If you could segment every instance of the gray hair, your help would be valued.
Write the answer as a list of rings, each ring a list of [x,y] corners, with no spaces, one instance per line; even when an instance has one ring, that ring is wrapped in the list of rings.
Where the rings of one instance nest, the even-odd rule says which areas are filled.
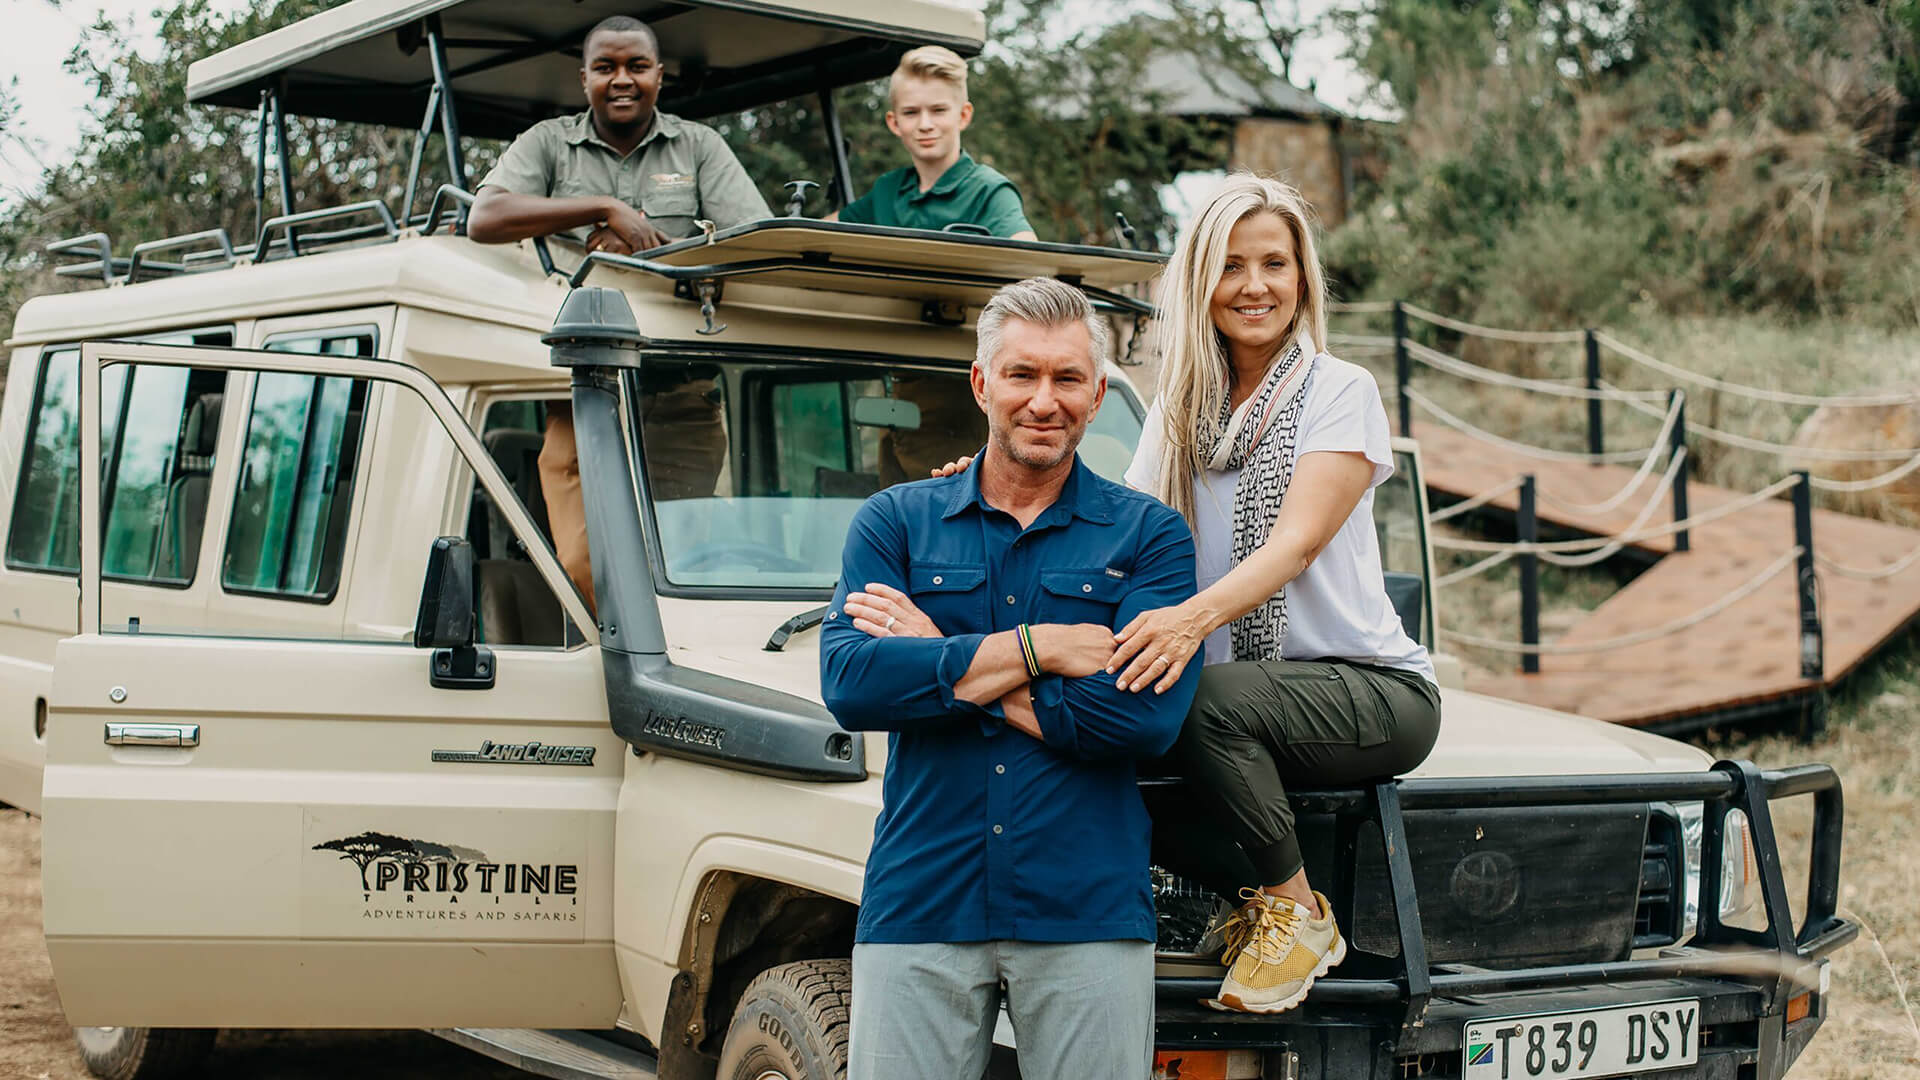
[[[977,349],[973,367],[987,369],[1001,348],[1004,323],[1010,317],[1047,327],[1055,327],[1078,321],[1085,325],[1090,339],[1090,357],[1098,377],[1105,378],[1104,362],[1109,352],[1111,335],[1106,320],[1098,315],[1085,295],[1077,288],[1054,278],[1034,277],[1005,286],[998,290],[982,310],[976,322]]]

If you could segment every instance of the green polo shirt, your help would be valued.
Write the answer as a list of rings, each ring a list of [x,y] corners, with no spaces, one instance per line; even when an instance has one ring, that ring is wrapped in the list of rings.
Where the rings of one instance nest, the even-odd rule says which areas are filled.
[[[910,165],[883,174],[867,194],[839,211],[839,221],[897,227],[939,230],[954,222],[984,226],[996,238],[1032,230],[1024,214],[1021,197],[1013,182],[992,168],[978,163],[964,150],[958,161],[942,174],[932,187],[921,192],[917,171]]]
[[[657,111],[652,131],[625,157],[598,136],[590,112],[538,122],[515,139],[481,184],[520,194],[554,197],[613,196],[635,207],[669,238],[680,239],[697,233],[696,220],[712,220],[719,229],[771,217],[767,204],[722,137],[710,127]],[[592,230],[580,227],[569,234],[583,241]]]

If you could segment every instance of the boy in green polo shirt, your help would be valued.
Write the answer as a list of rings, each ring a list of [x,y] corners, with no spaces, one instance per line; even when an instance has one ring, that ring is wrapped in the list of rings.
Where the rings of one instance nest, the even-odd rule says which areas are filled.
[[[957,54],[941,46],[925,46],[905,53],[890,80],[890,108],[884,120],[906,149],[912,164],[883,174],[867,194],[827,218],[844,222],[936,230],[958,223],[985,227],[992,236],[1023,240],[1037,239],[1025,217],[1019,192],[1010,180],[990,167],[978,163],[961,149],[960,134],[969,124],[974,110],[967,98],[965,63]]]

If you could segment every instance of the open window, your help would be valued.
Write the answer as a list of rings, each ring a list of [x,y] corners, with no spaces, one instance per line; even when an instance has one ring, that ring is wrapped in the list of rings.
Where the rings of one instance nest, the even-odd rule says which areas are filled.
[[[477,598],[478,640],[489,645],[563,647],[579,643],[580,637],[560,601],[535,568],[527,542],[513,529],[505,507],[476,482],[469,503],[467,537],[474,549]],[[536,527],[538,539],[559,558],[562,554],[555,542],[555,524],[572,531],[584,551],[584,521],[577,481],[550,493],[540,463],[547,444],[549,418],[566,415],[569,399],[556,393],[542,396],[505,396],[488,401],[481,419],[480,435],[489,457],[503,474],[515,499]],[[564,436],[557,436],[556,455],[567,449]]]
[[[119,364],[102,370],[101,430],[103,502],[102,567],[106,578],[182,588],[193,581],[205,525],[207,494],[215,458],[226,373],[189,368]],[[79,566],[79,348],[48,351],[39,374],[6,556],[11,569],[77,574]]]

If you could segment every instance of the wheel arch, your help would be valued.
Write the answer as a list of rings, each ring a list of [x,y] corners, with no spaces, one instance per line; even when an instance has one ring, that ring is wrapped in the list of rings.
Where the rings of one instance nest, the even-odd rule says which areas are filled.
[[[689,863],[676,896],[674,921],[667,938],[677,969],[660,1032],[662,1080],[710,1076],[732,1013],[747,985],[764,970],[788,962],[850,956],[862,870],[858,864],[836,857],[738,837],[720,837],[703,844]]]

